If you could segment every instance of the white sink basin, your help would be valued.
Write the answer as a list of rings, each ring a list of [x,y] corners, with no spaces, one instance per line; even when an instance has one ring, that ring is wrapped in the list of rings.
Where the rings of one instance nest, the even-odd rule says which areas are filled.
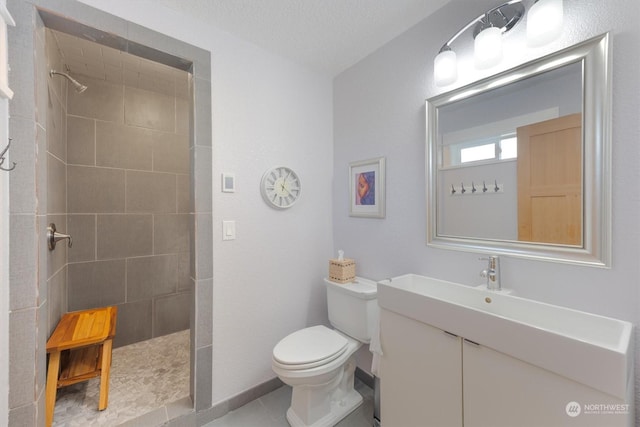
[[[517,297],[489,291],[418,275],[409,274],[378,282],[378,302],[380,307],[447,331],[618,397],[625,399],[633,361],[632,323]]]

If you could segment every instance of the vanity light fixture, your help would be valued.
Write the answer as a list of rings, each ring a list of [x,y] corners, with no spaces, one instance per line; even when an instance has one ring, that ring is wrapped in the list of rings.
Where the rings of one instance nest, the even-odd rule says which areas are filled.
[[[562,0],[540,0],[532,5],[527,15],[527,46],[534,47],[542,46],[556,39],[562,31],[563,17],[563,4]]]
[[[493,67],[501,62],[503,53],[502,44],[502,35],[512,29],[525,15],[525,0],[512,0],[486,12],[466,25],[445,43],[434,60],[434,78],[437,86],[444,86],[454,83],[457,79],[457,56],[450,46],[455,40],[472,28],[474,41],[474,61],[477,69],[485,69]],[[562,0],[533,0],[527,16],[527,44],[532,47],[542,46],[554,40],[561,33],[563,20],[563,9]]]

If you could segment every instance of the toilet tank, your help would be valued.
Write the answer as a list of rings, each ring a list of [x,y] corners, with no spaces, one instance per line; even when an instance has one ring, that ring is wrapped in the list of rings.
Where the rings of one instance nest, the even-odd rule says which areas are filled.
[[[324,279],[327,290],[328,315],[331,325],[338,330],[364,343],[369,343],[375,326],[378,322],[379,312],[377,301],[377,287],[376,282],[356,276],[355,282],[343,284]]]

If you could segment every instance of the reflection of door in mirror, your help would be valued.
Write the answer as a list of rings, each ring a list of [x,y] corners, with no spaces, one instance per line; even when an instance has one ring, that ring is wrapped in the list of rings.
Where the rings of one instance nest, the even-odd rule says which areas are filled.
[[[518,152],[517,166],[518,198],[518,241],[540,242],[580,246],[582,242],[582,143],[581,114],[574,114],[517,128]]]

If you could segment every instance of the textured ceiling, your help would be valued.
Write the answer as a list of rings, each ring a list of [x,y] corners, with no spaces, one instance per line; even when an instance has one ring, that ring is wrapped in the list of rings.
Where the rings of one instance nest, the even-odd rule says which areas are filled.
[[[320,72],[333,76],[346,69],[437,10],[450,0],[155,0],[160,4],[196,19],[203,20],[223,30],[272,52],[306,65]]]

